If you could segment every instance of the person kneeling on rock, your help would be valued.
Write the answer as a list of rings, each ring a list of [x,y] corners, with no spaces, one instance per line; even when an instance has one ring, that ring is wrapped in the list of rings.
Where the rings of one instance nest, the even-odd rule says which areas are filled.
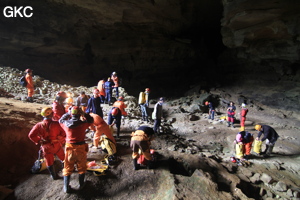
[[[154,138],[154,133],[153,129],[147,126],[141,126],[134,132],[132,132],[131,137],[132,135],[131,142],[130,147],[131,147],[133,151],[132,156],[133,160],[134,170],[138,170],[140,166],[139,166],[137,162],[140,155],[139,154],[139,149],[142,153],[142,154],[147,161],[147,167],[151,169],[153,166],[154,162],[151,154],[150,153],[150,146],[151,142]]]

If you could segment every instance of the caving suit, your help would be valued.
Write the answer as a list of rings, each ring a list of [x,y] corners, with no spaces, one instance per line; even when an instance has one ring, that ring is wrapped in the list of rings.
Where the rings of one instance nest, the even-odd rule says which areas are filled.
[[[241,129],[243,129],[244,130],[246,118],[247,112],[248,114],[248,109],[246,108],[242,108],[241,111],[240,116],[241,114],[240,123]]]
[[[127,106],[123,101],[117,100],[119,101],[114,102],[113,107],[116,107],[120,109],[121,113],[123,116],[127,116],[127,111],[126,113],[125,108],[127,108]]]
[[[73,173],[75,164],[77,165],[77,169],[79,174],[85,174],[87,167],[86,163],[87,161],[88,144],[85,143],[85,130],[93,123],[93,119],[90,115],[86,114],[84,116],[86,120],[81,122],[80,116],[71,116],[68,112],[61,117],[59,122],[66,133],[65,157],[64,162],[63,176],[69,176]]]
[[[107,124],[110,125],[114,124],[112,123],[116,124],[117,132],[117,137],[119,137],[120,130],[121,124],[121,120],[122,114],[119,108],[115,107],[112,107],[108,115],[108,120]],[[116,115],[113,115],[112,113],[113,109],[116,109],[114,108],[118,109],[118,111]]]
[[[34,85],[32,77],[28,72],[25,77],[27,84],[26,86],[28,95],[28,100],[31,102],[34,100],[32,99],[34,94]]]
[[[97,88],[99,90],[100,94],[101,103],[105,103],[106,92],[105,89],[105,81],[104,80],[100,80],[98,83]]]
[[[150,153],[150,146],[152,138],[152,137],[147,134],[147,128],[149,128],[150,127],[143,126],[131,134],[131,140],[130,147],[132,148],[133,154],[132,152],[132,157],[133,159],[137,159],[139,156],[139,150],[141,150],[141,151],[144,156],[146,160],[152,160],[152,157]]]
[[[209,115],[208,119],[210,119],[214,120],[215,110],[215,109],[212,103],[210,101],[208,106],[209,110]]]
[[[252,144],[254,140],[253,134],[249,133],[251,132],[241,131],[236,136],[236,150],[237,154],[236,157],[239,158],[245,157],[247,160],[251,154]]]
[[[87,107],[86,109],[86,113],[93,113],[99,115],[102,119],[103,117],[103,112],[102,110],[100,97],[93,97],[95,96],[91,97],[88,101]]]
[[[108,104],[111,103],[112,97],[112,93],[113,83],[110,81],[106,81],[104,86],[105,86],[106,95],[105,99]]]
[[[66,112],[66,110],[63,104],[58,102],[59,101],[55,100],[52,105],[53,113],[53,119],[54,121],[58,121]]]
[[[118,91],[119,83],[118,76],[116,75],[112,75],[111,77],[111,81],[112,80],[114,84],[113,88],[115,88],[116,96],[117,99],[119,96],[119,89]]]
[[[267,140],[266,141],[266,148],[264,152],[265,153],[268,155],[270,155],[271,154],[273,149],[276,142],[279,137],[279,136],[275,130],[271,127],[267,125],[262,125],[262,131],[259,132],[257,137],[260,138],[263,133],[264,137],[260,140],[263,141]]]
[[[162,105],[163,103],[161,102],[159,102],[155,104],[153,114],[152,112],[152,117],[154,121],[154,125],[153,129],[155,133],[158,133],[160,125],[161,125],[161,120],[163,112],[162,111]]]
[[[230,106],[229,108],[228,106],[227,113],[227,117],[228,115],[227,119],[228,123],[228,128],[231,124],[232,126],[233,127],[234,127],[233,123],[234,125],[234,118],[236,107],[234,106]]]
[[[91,113],[90,115],[94,118],[94,124],[96,127],[96,129],[93,140],[93,145],[96,147],[98,147],[100,138],[102,135],[102,134],[106,135],[109,140],[111,140],[115,145],[116,143],[115,138],[113,136],[113,130],[101,117],[95,114]]]
[[[65,143],[66,135],[65,133],[57,121],[52,121],[52,119],[46,118],[41,122],[37,123],[31,130],[28,136],[30,140],[34,142],[37,146],[41,142],[41,146],[46,163],[47,166],[52,166],[54,162],[54,155],[55,155],[62,161],[63,161],[65,156],[63,146]]]
[[[142,115],[142,119],[145,121],[148,121],[148,115],[149,99],[149,92],[141,92],[139,96],[139,103]]]

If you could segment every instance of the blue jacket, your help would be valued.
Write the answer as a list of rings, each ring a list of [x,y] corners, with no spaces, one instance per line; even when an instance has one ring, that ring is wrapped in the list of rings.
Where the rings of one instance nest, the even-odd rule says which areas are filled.
[[[93,113],[98,115],[103,118],[103,112],[101,106],[101,102],[100,97],[92,97],[88,100],[88,104],[86,109],[86,113]]]

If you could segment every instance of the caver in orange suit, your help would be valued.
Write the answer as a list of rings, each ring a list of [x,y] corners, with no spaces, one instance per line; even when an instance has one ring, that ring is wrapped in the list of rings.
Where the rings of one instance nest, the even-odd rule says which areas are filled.
[[[73,106],[70,113],[66,113],[60,118],[59,122],[66,133],[65,159],[64,161],[65,163],[63,171],[64,181],[64,192],[68,193],[70,190],[69,181],[70,183],[70,176],[74,170],[76,165],[78,170],[79,178],[80,190],[84,187],[85,183],[84,179],[87,168],[86,161],[87,163],[87,158],[88,146],[85,142],[85,131],[88,127],[92,125],[93,119],[90,115],[85,113],[77,106]],[[81,116],[83,117],[81,121]]]
[[[127,116],[127,111],[126,113],[125,109],[127,106],[123,101],[123,97],[122,96],[118,98],[118,102],[117,100],[113,105],[113,107],[117,107],[121,110],[122,116]]]
[[[25,77],[27,84],[26,86],[28,94],[28,100],[29,102],[33,102],[34,89],[34,85],[32,77],[32,70],[30,69],[26,69],[26,75]]]
[[[93,145],[98,148],[99,144],[99,141],[102,134],[105,134],[109,140],[110,139],[115,145],[116,143],[115,138],[113,136],[112,130],[108,124],[98,115],[93,113],[90,113],[90,114],[94,119],[94,124],[96,127],[96,129],[93,140]]]

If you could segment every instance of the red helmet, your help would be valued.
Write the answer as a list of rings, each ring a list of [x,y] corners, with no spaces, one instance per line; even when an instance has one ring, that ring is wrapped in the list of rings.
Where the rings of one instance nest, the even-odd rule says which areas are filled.
[[[146,92],[150,92],[150,89],[148,88],[145,89]]]
[[[121,96],[117,99],[120,101],[123,101],[124,100],[123,96]]]
[[[33,70],[29,68],[24,71],[27,73],[34,71]]]
[[[99,94],[99,90],[98,89],[94,89],[93,94]]]
[[[71,109],[71,114],[74,115],[79,115],[80,113],[80,108],[77,106],[73,106]]]
[[[65,92],[61,91],[59,91],[59,93],[58,91],[56,95],[63,98],[67,98],[67,96]]]
[[[118,114],[119,110],[119,109],[115,107],[114,108],[113,107],[111,112],[112,116],[116,116]]]
[[[207,100],[205,103],[206,106],[210,104],[209,103]]]

